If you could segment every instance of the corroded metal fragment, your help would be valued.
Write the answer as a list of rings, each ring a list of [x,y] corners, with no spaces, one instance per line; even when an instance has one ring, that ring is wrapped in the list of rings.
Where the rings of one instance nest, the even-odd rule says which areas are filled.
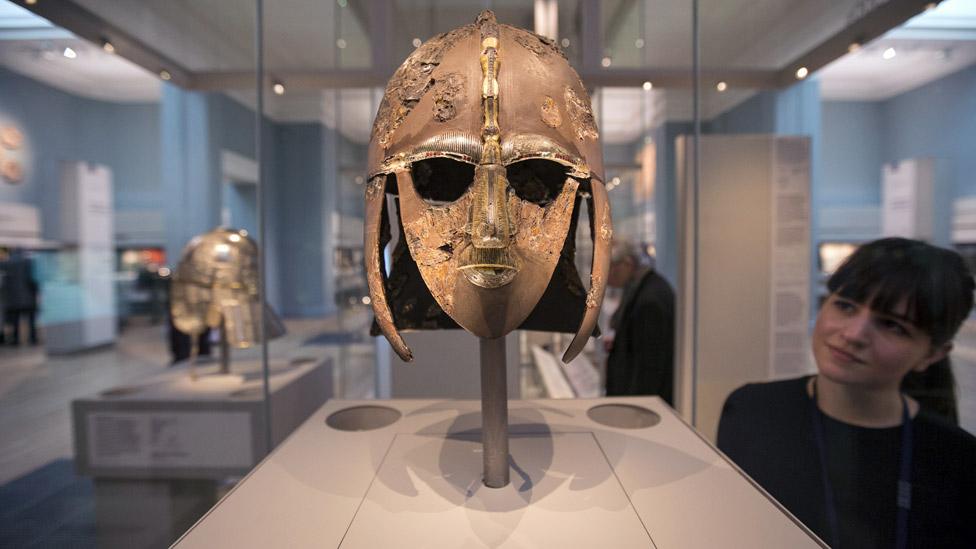
[[[563,246],[573,209],[578,182],[571,178],[567,178],[562,191],[554,201],[544,207],[518,199],[514,194],[509,197],[509,209],[516,213],[518,231],[516,241],[519,248],[527,250],[539,257],[553,257],[558,255]]]
[[[367,183],[365,192],[367,200],[373,198],[377,195],[383,192],[385,184],[385,176],[379,176],[371,179]]]
[[[470,191],[454,202],[445,206],[417,208],[419,197],[412,193],[413,181],[406,172],[399,172],[397,176],[402,199],[406,201],[405,207],[411,208],[415,213],[404,217],[403,227],[410,253],[419,268],[422,277],[431,294],[447,314],[452,315],[454,308],[454,292],[457,280],[458,258],[467,245],[467,221],[473,198]]]
[[[558,128],[562,122],[561,116],[557,105],[552,97],[545,96],[540,109],[542,121],[548,126],[554,128]]]
[[[602,291],[602,281],[598,275],[592,275],[590,281],[590,288],[586,295],[586,307],[589,309],[598,307],[600,303],[598,297],[598,296]]]
[[[434,102],[433,111],[434,119],[440,122],[446,122],[456,117],[459,105],[463,103],[464,99],[463,93],[465,82],[463,75],[459,73],[450,73],[436,79],[433,85]]]
[[[552,39],[520,29],[514,29],[514,38],[517,43],[523,47],[541,57],[545,57],[551,55],[557,55],[566,60],[566,55],[558,45]]]
[[[610,242],[612,238],[613,232],[612,225],[609,202],[606,202],[603,211],[601,213],[599,226],[600,230],[599,235],[602,240],[606,242]]]
[[[376,140],[385,150],[391,142],[392,135],[424,95],[435,84],[432,74],[441,61],[444,54],[452,48],[456,43],[474,32],[474,26],[467,25],[430,39],[414,51],[392,77],[382,100],[372,129],[371,140]]]
[[[581,97],[572,86],[566,86],[564,94],[565,101],[570,119],[572,123],[576,136],[580,140],[589,139],[597,139],[599,135],[589,100],[585,95]]]

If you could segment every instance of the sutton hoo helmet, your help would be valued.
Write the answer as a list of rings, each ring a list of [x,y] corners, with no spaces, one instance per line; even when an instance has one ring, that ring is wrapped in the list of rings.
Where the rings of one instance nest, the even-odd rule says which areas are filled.
[[[174,274],[171,289],[171,313],[175,327],[188,335],[196,336],[211,328],[224,327],[229,344],[237,348],[247,348],[260,341],[259,320],[257,249],[255,242],[247,236],[247,232],[224,228],[217,229],[195,237],[186,246]],[[268,306],[263,313],[268,316],[268,340],[281,335],[285,332],[281,321]]]
[[[562,360],[569,361],[579,353],[595,326],[605,289],[612,225],[604,184],[600,143],[587,91],[559,48],[551,40],[512,26],[498,24],[491,11],[484,11],[474,23],[430,39],[413,52],[391,78],[374,122],[368,154],[368,184],[366,190],[365,250],[366,274],[377,325],[402,360],[413,358],[397,329],[463,328],[482,338],[498,338],[517,328],[576,333]],[[581,202],[586,199],[594,243],[589,290],[584,289],[574,263],[575,230]],[[392,237],[387,212],[387,194],[396,195],[398,240],[388,277],[383,250]]]

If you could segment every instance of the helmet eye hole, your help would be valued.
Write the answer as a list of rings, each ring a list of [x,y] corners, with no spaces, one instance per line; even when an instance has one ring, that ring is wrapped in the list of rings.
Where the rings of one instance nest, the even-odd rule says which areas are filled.
[[[518,198],[542,206],[549,204],[561,193],[567,176],[567,168],[561,164],[547,160],[531,159],[508,165],[506,173],[509,184]]]
[[[453,202],[459,199],[467,190],[473,182],[475,167],[466,163],[444,158],[434,158],[417,161],[412,166],[412,173],[414,186],[418,195],[428,203],[436,204]]]

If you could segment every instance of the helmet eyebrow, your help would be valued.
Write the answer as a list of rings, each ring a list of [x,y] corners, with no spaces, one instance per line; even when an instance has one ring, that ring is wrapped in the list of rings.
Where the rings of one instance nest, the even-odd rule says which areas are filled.
[[[502,142],[502,163],[507,166],[524,160],[535,159],[551,160],[570,168],[568,175],[580,178],[587,178],[591,176],[589,168],[584,160],[578,156],[569,152],[566,148],[554,140],[545,136],[529,134],[513,135]]]

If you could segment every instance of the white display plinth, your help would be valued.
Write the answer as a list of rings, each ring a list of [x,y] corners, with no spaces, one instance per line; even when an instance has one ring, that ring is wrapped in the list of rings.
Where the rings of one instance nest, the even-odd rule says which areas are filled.
[[[178,365],[161,374],[130,385],[113,388],[73,402],[76,466],[80,473],[100,477],[129,478],[203,478],[218,479],[247,473],[267,452],[261,364],[257,359],[232,362],[230,374],[218,374],[218,365],[213,362],[197,363],[197,380],[192,380],[186,364]],[[332,394],[332,375],[330,361],[320,358],[293,360],[272,360],[270,364],[271,428],[273,443],[279,443]]]
[[[226,478],[246,474],[267,452],[262,372],[260,360],[233,361],[230,374],[218,374],[219,365],[211,361],[197,365],[197,379],[193,380],[185,363],[156,376],[73,402],[73,421],[75,432],[75,462],[78,472],[95,477],[97,540],[98,547],[166,547],[215,503],[218,483]],[[274,445],[283,440],[332,394],[332,369],[330,359],[309,358],[270,361],[271,433]]]
[[[722,456],[657,397],[604,399],[513,401],[509,404],[511,485],[493,490],[481,484],[480,406],[477,401],[397,400],[387,401],[331,401],[321,408],[176,543],[179,548],[209,547],[615,547],[699,548],[732,547],[826,547]],[[591,420],[587,411],[604,404],[627,404],[647,408],[660,416],[657,425],[636,429],[609,427]],[[400,418],[385,427],[361,431],[337,430],[325,420],[343,409],[378,406],[392,408]],[[345,428],[356,427],[357,421],[347,421]]]

